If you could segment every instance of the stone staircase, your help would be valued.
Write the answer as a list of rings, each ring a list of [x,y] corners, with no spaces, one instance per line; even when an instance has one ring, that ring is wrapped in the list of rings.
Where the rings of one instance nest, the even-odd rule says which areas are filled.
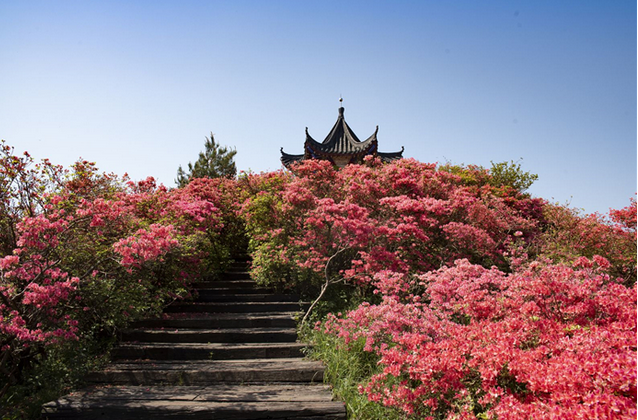
[[[91,387],[43,405],[43,419],[129,419],[152,418],[197,419],[346,419],[344,403],[332,401],[330,388],[322,384],[324,367],[318,362],[305,360],[302,354],[303,344],[297,342],[294,316],[302,308],[293,296],[272,293],[257,287],[246,271],[247,264],[239,262],[221,280],[200,282],[195,285],[199,296],[194,302],[179,302],[168,307],[162,318],[139,321],[123,333],[121,343],[113,352],[114,360],[104,371],[92,373],[86,378]]]

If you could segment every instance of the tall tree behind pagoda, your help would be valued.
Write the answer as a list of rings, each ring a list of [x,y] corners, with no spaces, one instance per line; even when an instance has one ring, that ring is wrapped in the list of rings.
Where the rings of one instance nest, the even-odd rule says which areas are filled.
[[[206,137],[205,146],[205,150],[199,153],[199,159],[193,164],[188,162],[188,172],[184,171],[180,164],[177,173],[177,177],[175,181],[178,187],[182,187],[188,184],[193,178],[234,178],[237,172],[234,157],[237,152],[233,148],[232,150],[225,146],[221,146],[215,141],[212,131],[210,137]]]

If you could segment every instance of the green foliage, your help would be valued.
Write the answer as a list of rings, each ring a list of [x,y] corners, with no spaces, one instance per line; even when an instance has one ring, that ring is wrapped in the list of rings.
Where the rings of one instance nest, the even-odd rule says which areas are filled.
[[[480,186],[489,182],[489,175],[487,169],[478,165],[463,165],[465,164],[455,165],[449,162],[444,165],[438,166],[440,171],[448,172],[459,177],[462,185],[471,186]]]
[[[200,152],[198,160],[193,164],[189,162],[187,172],[182,169],[181,164],[178,169],[176,183],[179,187],[183,187],[190,182],[191,179],[198,178],[234,178],[237,172],[234,157],[237,153],[235,149],[231,150],[225,146],[221,146],[215,141],[212,131],[210,137],[206,137],[204,152]]]
[[[253,260],[253,269],[250,276],[262,287],[269,287],[281,291],[288,290],[303,294],[311,294],[318,290],[318,285],[322,278],[310,269],[297,269],[290,263],[286,257],[266,246],[259,246],[252,252]]]
[[[108,362],[108,352],[114,341],[113,336],[106,339],[91,335],[86,335],[81,340],[72,342],[65,342],[48,349],[46,353],[40,353],[31,365],[25,369],[22,375],[25,380],[11,387],[7,393],[0,398],[0,418],[5,419],[15,419],[40,418],[41,410],[43,404],[59,397],[82,385],[82,377],[88,373],[102,368]]]
[[[538,178],[538,174],[533,174],[527,171],[522,171],[520,163],[512,161],[508,162],[507,161],[498,163],[491,162],[492,166],[490,170],[491,177],[490,184],[496,187],[508,186],[522,193],[526,191]]]
[[[522,159],[516,162],[512,161],[508,162],[506,161],[497,163],[491,162],[491,167],[489,170],[479,165],[456,165],[449,162],[443,165],[439,166],[439,170],[458,176],[462,185],[479,187],[487,184],[495,188],[499,188],[508,187],[520,193],[524,192],[538,179],[538,175],[522,170],[520,162]]]
[[[378,403],[369,401],[366,395],[359,392],[359,385],[363,384],[373,375],[380,372],[378,365],[379,357],[373,352],[364,351],[365,337],[346,345],[343,340],[333,335],[325,334],[320,331],[314,330],[307,333],[305,339],[313,345],[308,351],[309,357],[323,362],[325,366],[324,381],[331,384],[336,398],[345,402],[349,418],[354,419],[380,419],[395,420],[406,419],[405,415],[398,410],[385,407]]]

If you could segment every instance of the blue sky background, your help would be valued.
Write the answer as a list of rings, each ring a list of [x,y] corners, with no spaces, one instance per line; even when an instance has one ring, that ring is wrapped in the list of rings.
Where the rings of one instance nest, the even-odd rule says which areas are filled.
[[[319,142],[326,136],[338,116],[339,96],[343,95],[347,122],[360,138],[367,138],[379,124],[380,151],[395,151],[405,146],[405,156],[428,162],[484,165],[523,158],[522,167],[540,176],[530,190],[533,195],[595,213],[626,206],[636,191],[637,134],[636,1],[318,1],[5,1],[0,1],[0,136],[20,152],[27,150],[34,156],[67,166],[80,157],[97,162],[101,170],[142,179],[150,175],[172,187],[178,166],[195,160],[211,130],[219,143],[237,148],[237,169],[260,172],[280,169],[280,147],[289,153],[302,153],[305,126]]]

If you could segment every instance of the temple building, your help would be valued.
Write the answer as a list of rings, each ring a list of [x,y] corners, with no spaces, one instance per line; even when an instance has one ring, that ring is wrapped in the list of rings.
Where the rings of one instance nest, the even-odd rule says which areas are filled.
[[[319,159],[328,160],[338,167],[341,168],[351,163],[361,163],[365,156],[372,155],[379,158],[385,162],[389,162],[402,158],[403,146],[401,151],[395,152],[379,152],[377,136],[378,126],[373,134],[364,141],[360,141],[359,139],[347,124],[344,117],[344,108],[340,107],[337,121],[323,142],[318,142],[311,137],[308,132],[308,128],[306,128],[306,139],[304,145],[304,154],[296,155],[285,153],[281,147],[281,160],[287,169],[294,163],[303,161],[307,159]]]

